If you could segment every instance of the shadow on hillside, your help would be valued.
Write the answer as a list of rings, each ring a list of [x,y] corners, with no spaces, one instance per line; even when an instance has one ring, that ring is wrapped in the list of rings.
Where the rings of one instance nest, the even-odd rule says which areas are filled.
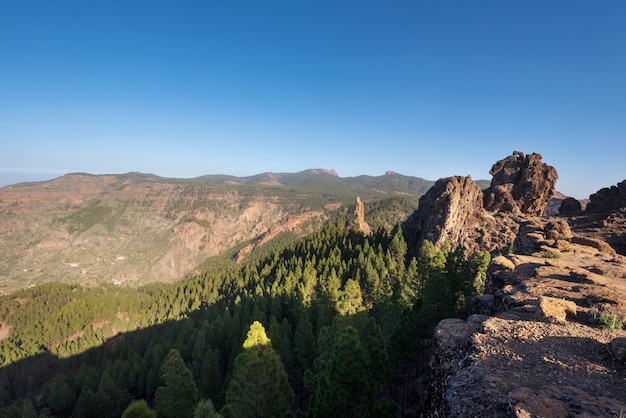
[[[623,383],[626,379],[626,365],[615,354],[614,342],[626,345],[624,338],[616,338],[609,345],[590,337],[574,336],[550,336],[539,340],[519,339],[510,339],[502,349],[494,351],[495,341],[485,341],[485,348],[490,354],[480,361],[481,368],[466,368],[467,373],[462,373],[450,384],[461,385],[462,389],[457,388],[457,402],[469,411],[482,411],[486,413],[498,405],[504,405],[506,410],[524,411],[531,416],[619,416],[626,408],[626,393],[623,389]]]
[[[250,325],[254,321],[260,321],[264,326],[289,375],[289,380],[296,396],[292,409],[307,408],[310,392],[305,387],[303,366],[296,360],[295,337],[300,319],[307,313],[315,337],[321,328],[331,325],[333,318],[333,309],[328,300],[317,300],[305,307],[296,297],[286,296],[273,297],[261,296],[237,298],[237,302],[221,301],[188,313],[180,319],[168,321],[131,332],[117,334],[102,345],[64,359],[47,352],[17,361],[0,369],[0,405],[6,408],[20,399],[30,399],[38,410],[47,407],[53,416],[65,417],[72,416],[87,387],[97,394],[102,390],[102,376],[105,371],[118,388],[129,393],[134,399],[146,399],[152,406],[156,389],[160,384],[158,375],[161,363],[170,349],[177,349],[194,376],[202,397],[212,399],[218,409],[224,404],[225,388],[230,378],[235,357],[240,353]],[[368,315],[363,312],[346,317],[348,321],[358,326],[365,323]],[[209,350],[214,357],[207,360]]]

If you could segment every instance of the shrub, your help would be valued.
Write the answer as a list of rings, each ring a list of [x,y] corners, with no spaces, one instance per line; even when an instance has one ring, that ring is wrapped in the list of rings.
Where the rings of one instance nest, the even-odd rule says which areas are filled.
[[[624,325],[624,318],[619,318],[615,313],[605,312],[600,312],[596,310],[592,310],[591,315],[591,321],[594,325],[604,329],[610,330],[615,329],[621,330]]]

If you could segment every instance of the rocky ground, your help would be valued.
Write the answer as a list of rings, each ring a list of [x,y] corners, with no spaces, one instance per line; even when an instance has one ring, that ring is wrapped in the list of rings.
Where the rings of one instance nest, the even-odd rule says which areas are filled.
[[[618,329],[626,314],[626,258],[605,247],[601,250],[593,246],[573,243],[576,239],[549,240],[544,231],[534,230],[536,251],[529,255],[511,255],[495,257],[490,268],[488,282],[490,292],[477,302],[477,313],[465,321],[456,318],[442,321],[436,330],[433,366],[433,416],[528,417],[618,417],[626,415],[626,331]]]
[[[626,312],[626,181],[592,194],[585,208],[575,199],[559,197],[562,203],[559,208],[548,206],[555,195],[556,170],[542,162],[539,155],[516,152],[493,165],[491,186],[482,191],[466,177],[455,176],[441,179],[420,199],[418,209],[402,226],[410,249],[415,255],[425,238],[440,246],[447,242],[452,248],[459,246],[469,251],[488,250],[492,255],[484,295],[475,301],[474,314],[467,319],[445,319],[435,329],[430,385],[427,396],[428,416],[475,417],[626,417],[626,350]]]

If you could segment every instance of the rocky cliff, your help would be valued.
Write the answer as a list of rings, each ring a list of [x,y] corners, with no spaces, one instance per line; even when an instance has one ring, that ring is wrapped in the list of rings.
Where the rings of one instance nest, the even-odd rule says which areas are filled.
[[[483,192],[469,177],[456,176],[440,179],[419,201],[418,209],[402,225],[406,240],[410,248],[417,250],[424,240],[428,240],[439,246],[447,240],[453,248],[463,247],[470,251],[484,250],[506,252],[513,244],[518,232],[520,221],[524,217],[541,215],[544,211],[554,193],[554,187],[558,176],[555,169],[542,162],[540,154],[525,155],[516,150],[512,155],[494,164],[490,172],[493,176],[491,186]]]
[[[492,251],[493,258],[488,271],[485,294],[475,300],[472,315],[466,319],[446,319],[436,326],[431,366],[431,384],[428,394],[429,416],[476,417],[573,417],[622,416],[626,411],[626,333],[623,329],[626,319],[626,259],[597,235],[580,233],[583,229],[574,217],[547,218],[541,216],[553,192],[557,175],[554,169],[542,163],[539,154],[526,155],[516,152],[493,166],[491,187],[480,196],[469,183],[470,178],[454,177],[440,180],[420,201],[420,207],[403,225],[406,237],[415,248],[426,238],[440,244],[447,239],[453,247],[460,245],[470,250],[485,249]],[[591,208],[611,207],[613,216],[626,208],[615,209],[621,192],[619,186],[591,199],[598,201]],[[605,220],[596,229],[624,232]],[[507,251],[501,251],[508,242]]]

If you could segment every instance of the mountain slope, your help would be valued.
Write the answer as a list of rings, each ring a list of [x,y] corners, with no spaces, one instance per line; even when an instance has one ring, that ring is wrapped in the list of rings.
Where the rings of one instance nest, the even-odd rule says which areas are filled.
[[[390,216],[374,215],[373,227],[392,226],[385,223],[392,219],[401,220],[416,208],[416,198],[433,182],[397,174],[374,177],[341,178],[329,170],[307,170],[299,173],[265,174],[243,178],[228,176],[205,176],[194,179],[168,179],[149,174],[96,175],[73,173],[47,182],[16,185],[0,188],[0,242],[2,249],[0,260],[0,289],[5,292],[50,281],[139,285],[153,281],[174,281],[192,272],[206,259],[247,243],[266,242],[280,235],[297,237],[320,228],[331,218],[350,216],[355,197],[359,195],[366,204],[394,197],[407,197],[392,204],[376,205],[377,211],[390,210]]]

